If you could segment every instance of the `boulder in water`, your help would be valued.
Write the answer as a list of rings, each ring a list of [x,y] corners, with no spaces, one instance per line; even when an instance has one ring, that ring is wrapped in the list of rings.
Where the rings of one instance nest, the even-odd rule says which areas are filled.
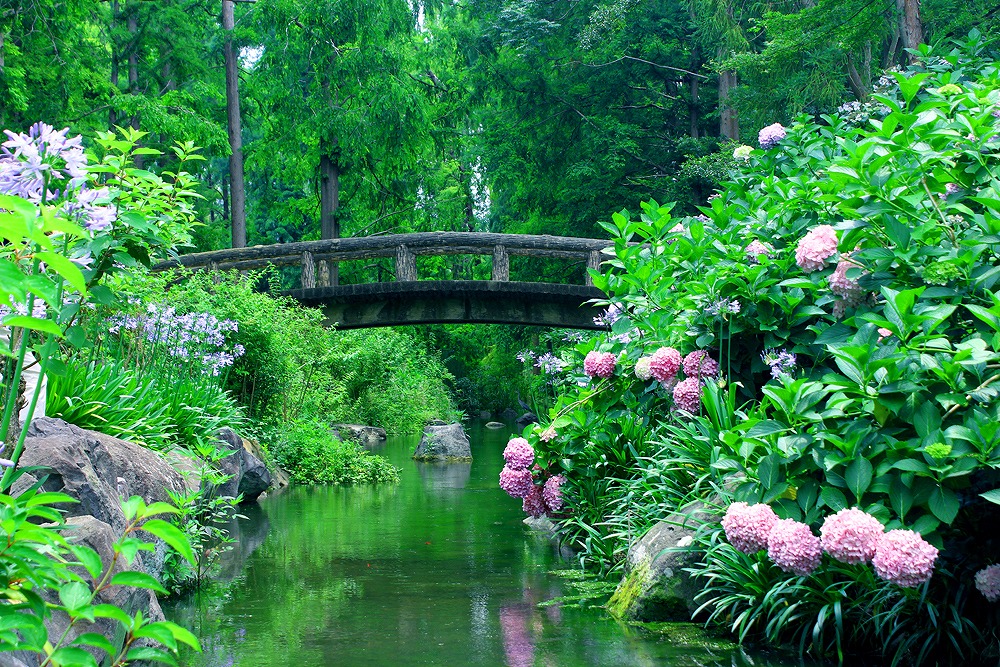
[[[331,428],[335,435],[342,440],[353,440],[366,447],[377,445],[383,442],[387,439],[387,433],[383,428],[364,425],[352,424],[332,424]]]
[[[242,438],[230,428],[219,429],[218,438],[221,449],[233,452],[217,462],[221,472],[230,475],[230,479],[221,486],[219,490],[220,495],[235,497],[242,494],[242,503],[256,500],[272,483],[271,475],[262,460],[255,453],[257,443]]]
[[[486,428],[491,429],[500,429],[505,428],[506,425],[501,422],[491,421],[486,424]]]
[[[438,462],[467,462],[472,460],[470,442],[460,423],[439,425],[429,425],[425,427],[419,444],[412,457],[416,460]]]

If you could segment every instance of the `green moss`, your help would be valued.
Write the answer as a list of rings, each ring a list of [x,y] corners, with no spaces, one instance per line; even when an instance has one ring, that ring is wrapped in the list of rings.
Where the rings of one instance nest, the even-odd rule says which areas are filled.
[[[737,648],[737,644],[724,637],[712,633],[699,624],[688,622],[653,622],[641,623],[628,623],[628,627],[636,630],[643,635],[657,635],[673,645],[713,650],[728,651]]]
[[[638,599],[647,587],[650,574],[649,563],[644,561],[625,575],[612,596],[606,606],[610,614],[616,618],[626,618]]]

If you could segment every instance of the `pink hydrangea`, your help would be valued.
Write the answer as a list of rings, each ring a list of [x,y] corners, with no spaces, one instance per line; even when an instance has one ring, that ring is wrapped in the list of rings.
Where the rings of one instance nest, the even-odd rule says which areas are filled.
[[[551,424],[539,435],[539,439],[544,442],[550,442],[555,438],[557,434],[555,429]]]
[[[772,249],[767,245],[756,239],[745,247],[745,252],[748,258],[755,263],[759,261],[759,256],[761,255],[772,256]]]
[[[534,460],[535,452],[531,446],[525,438],[518,437],[510,440],[502,454],[506,462],[506,466],[514,470],[525,470],[529,468]]]
[[[886,328],[882,327],[877,329],[877,333],[880,335],[877,342],[881,343],[886,339],[894,335],[892,331]]]
[[[675,349],[671,347],[661,347],[654,352],[651,358],[650,365],[650,372],[653,378],[662,383],[666,383],[675,377],[681,366],[682,360],[680,353]]]
[[[523,511],[528,515],[534,518],[540,517],[546,515],[546,505],[543,498],[543,491],[536,485],[533,484],[527,495],[523,497],[522,507]]]
[[[751,506],[744,502],[737,502],[730,505],[721,523],[729,542],[738,550],[744,553],[753,554],[767,547],[767,537],[778,518],[769,505],[759,503]]]
[[[810,272],[823,268],[827,259],[837,251],[838,241],[835,229],[829,225],[820,225],[813,228],[800,240],[796,249],[796,262],[803,271]]]
[[[713,377],[719,375],[719,366],[717,362],[708,356],[707,352],[703,350],[695,350],[687,355],[684,359],[683,364],[684,373],[690,378]]]
[[[649,380],[652,376],[651,363],[652,365],[652,357],[643,357],[636,361],[634,372],[637,378],[644,381]]]
[[[994,564],[976,573],[975,578],[975,586],[991,603],[1000,600],[1000,564]]]
[[[939,550],[924,540],[920,534],[911,530],[896,529],[886,532],[880,537],[872,563],[876,573],[880,578],[903,587],[916,587],[930,579]]]
[[[586,356],[584,362],[584,372],[591,377],[609,378],[613,376],[617,359],[615,355],[609,352],[605,353],[595,351],[591,351]]]
[[[551,512],[557,512],[561,510],[563,506],[563,501],[561,487],[566,479],[561,475],[555,475],[546,480],[542,493],[545,505]]]
[[[775,523],[768,535],[767,541],[768,555],[775,564],[785,572],[791,572],[801,576],[809,575],[819,566],[822,552],[819,538],[812,533],[808,525],[791,519],[781,519]]]
[[[499,486],[512,497],[517,498],[525,498],[531,491],[534,486],[531,471],[523,469],[517,470],[505,466],[500,473]]]
[[[779,144],[781,140],[785,139],[787,135],[785,128],[779,123],[775,123],[760,130],[758,137],[759,144],[762,149],[767,150]]]
[[[680,409],[693,413],[698,411],[701,405],[702,386],[699,378],[691,377],[677,383],[673,390],[673,397],[675,405]]]
[[[827,517],[820,529],[821,548],[836,560],[850,564],[869,562],[875,554],[877,544],[884,531],[883,525],[874,517],[856,508],[848,508]]]
[[[847,275],[848,270],[852,268],[859,268],[857,264],[848,259],[841,259],[833,273],[829,276],[828,281],[831,291],[838,296],[843,298],[849,304],[855,305],[860,302],[864,294],[857,280],[850,279]]]

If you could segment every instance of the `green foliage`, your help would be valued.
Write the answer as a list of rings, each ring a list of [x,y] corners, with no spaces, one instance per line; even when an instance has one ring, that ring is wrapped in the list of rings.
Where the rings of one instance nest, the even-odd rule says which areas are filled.
[[[131,615],[114,605],[99,603],[99,597],[109,586],[129,586],[165,592],[156,579],[140,571],[122,568],[133,563],[139,551],[154,551],[154,543],[138,536],[143,532],[162,540],[189,562],[193,562],[193,553],[186,537],[171,524],[157,517],[177,512],[172,506],[162,503],[148,505],[137,495],[123,502],[126,529],[113,545],[114,553],[111,563],[102,563],[101,556],[89,547],[69,542],[63,535],[65,524],[61,513],[53,505],[75,501],[64,494],[39,492],[40,482],[16,498],[0,494],[0,600],[0,637],[6,650],[23,651],[49,664],[61,667],[98,666],[93,651],[110,665],[122,665],[141,659],[175,665],[178,647],[181,643],[200,651],[199,641],[188,630],[168,621],[151,622],[141,612]],[[70,630],[101,618],[113,621],[124,633],[123,645],[116,646],[98,632],[83,632],[70,641],[68,631],[51,641],[42,622],[56,612],[67,614]],[[48,590],[58,595],[45,595]]]
[[[346,485],[391,483],[398,482],[400,472],[384,458],[370,453],[353,441],[341,441],[335,438],[327,426],[317,422],[296,422],[278,434],[271,451],[276,461],[289,472],[294,482],[305,484],[327,484]]]

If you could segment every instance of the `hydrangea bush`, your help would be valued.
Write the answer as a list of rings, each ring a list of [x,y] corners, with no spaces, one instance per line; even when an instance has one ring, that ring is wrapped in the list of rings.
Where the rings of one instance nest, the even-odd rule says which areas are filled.
[[[873,97],[882,112],[860,122],[835,115],[801,118],[762,130],[759,149],[745,151],[730,182],[694,217],[674,218],[670,206],[648,201],[636,220],[623,211],[606,225],[614,246],[593,282],[607,293],[617,315],[606,333],[575,345],[575,362],[545,423],[525,432],[540,466],[565,476],[563,535],[583,549],[583,559],[611,569],[621,562],[631,536],[693,498],[722,504],[723,523],[710,523],[696,540],[705,557],[693,573],[704,578],[702,612],[745,637],[757,632],[778,643],[794,637],[802,650],[839,653],[852,648],[881,652],[897,663],[948,662],[997,653],[998,610],[990,605],[1000,544],[992,528],[1000,513],[1000,64],[984,60],[978,34],[959,50],[920,52],[921,65],[896,73]],[[584,360],[591,354],[613,354],[623,371],[593,383]]]

